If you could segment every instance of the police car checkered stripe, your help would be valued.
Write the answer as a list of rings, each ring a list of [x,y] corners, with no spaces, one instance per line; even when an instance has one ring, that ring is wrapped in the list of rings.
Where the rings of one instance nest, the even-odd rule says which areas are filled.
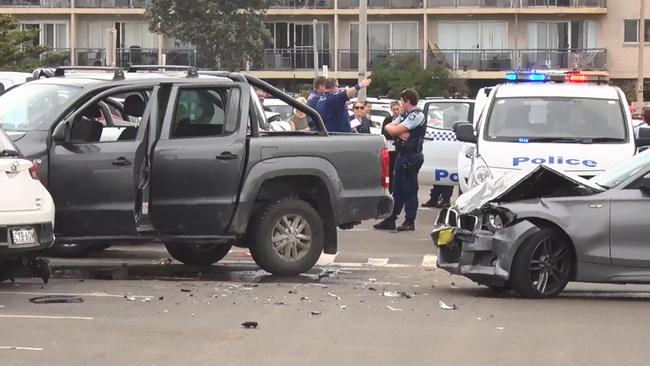
[[[425,135],[425,139],[427,140],[440,141],[448,141],[453,142],[457,141],[456,135],[453,131],[441,130],[431,129],[427,129],[427,131]]]

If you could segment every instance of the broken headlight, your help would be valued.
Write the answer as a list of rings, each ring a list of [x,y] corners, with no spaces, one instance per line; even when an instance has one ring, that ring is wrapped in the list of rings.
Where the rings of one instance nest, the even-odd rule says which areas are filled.
[[[486,229],[490,231],[495,232],[508,226],[514,222],[517,216],[510,211],[504,208],[500,207],[491,207],[484,211],[483,222]]]
[[[471,188],[473,188],[488,181],[492,177],[490,172],[488,168],[485,166],[477,166],[472,173],[470,182]]]

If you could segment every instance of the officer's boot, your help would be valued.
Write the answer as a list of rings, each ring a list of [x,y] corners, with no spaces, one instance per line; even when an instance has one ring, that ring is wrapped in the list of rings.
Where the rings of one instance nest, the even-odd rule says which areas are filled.
[[[400,232],[411,231],[415,231],[415,223],[412,221],[406,220],[403,224],[398,227],[397,226],[397,231]]]
[[[373,226],[376,230],[386,230],[391,231],[396,229],[396,222],[395,224],[396,219],[391,217],[388,217],[379,223]]]

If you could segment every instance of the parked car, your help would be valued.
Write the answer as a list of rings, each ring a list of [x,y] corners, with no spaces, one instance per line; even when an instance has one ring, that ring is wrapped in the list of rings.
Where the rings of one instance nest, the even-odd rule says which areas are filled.
[[[0,71],[0,95],[6,91],[14,86],[22,84],[28,81],[32,76],[32,74],[27,73],[4,71]]]
[[[473,108],[474,100],[462,99],[424,98],[418,103],[418,107],[423,110],[427,118],[427,130],[423,147],[424,162],[419,175],[419,183],[427,186],[438,185],[448,185],[453,186],[458,185],[458,156],[462,143],[457,140],[453,127],[455,123],[469,121]]]
[[[0,282],[6,279],[12,274],[14,267],[29,263],[33,253],[50,247],[54,243],[53,228],[55,211],[53,201],[50,195],[38,179],[38,163],[22,158],[18,150],[4,131],[0,127]]]
[[[438,252],[438,266],[451,273],[464,276],[478,283],[498,289],[511,288],[526,297],[548,297],[558,295],[570,281],[608,283],[650,283],[650,248],[647,244],[647,219],[643,213],[650,205],[650,151],[645,151],[589,180],[542,165],[517,173],[502,176],[479,186],[459,197],[454,207],[440,212],[432,237]]]
[[[222,259],[233,245],[250,248],[254,260],[264,269],[275,274],[295,274],[310,270],[322,253],[337,253],[337,227],[350,228],[364,220],[387,216],[392,208],[392,200],[387,192],[388,156],[382,136],[347,134],[327,134],[318,113],[255,77],[225,72],[198,73],[192,68],[170,72],[161,71],[157,68],[148,73],[127,73],[89,69],[59,68],[53,78],[37,80],[14,89],[0,97],[0,117],[25,155],[43,161],[41,179],[51,192],[57,207],[57,243],[133,242],[150,241],[163,242],[172,256],[188,265],[209,265]],[[316,122],[317,132],[270,132],[263,108],[252,88],[260,89],[294,107],[304,110]],[[117,97],[126,99],[120,114],[138,122],[120,134],[116,141],[101,141],[106,125],[99,120],[104,117],[102,103],[109,104]],[[354,164],[350,164],[350,157],[340,151],[355,151]]]
[[[263,106],[269,108],[273,113],[277,113],[281,121],[289,121],[294,113],[294,108],[285,102],[277,98],[268,98],[264,100]]]

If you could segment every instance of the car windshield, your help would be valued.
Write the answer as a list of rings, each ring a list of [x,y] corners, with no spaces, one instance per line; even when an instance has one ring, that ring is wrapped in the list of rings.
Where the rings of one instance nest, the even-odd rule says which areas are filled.
[[[277,113],[278,113],[281,120],[288,121],[293,115],[293,107],[287,104],[278,104],[276,105],[267,105],[267,106],[272,112]]]
[[[485,135],[486,140],[491,141],[516,142],[531,142],[588,143],[627,142],[627,130],[622,109],[618,100],[579,98],[523,97],[519,98],[498,98],[495,102],[489,117]]]
[[[444,129],[452,129],[454,123],[461,121],[468,121],[469,119],[470,103],[448,102],[436,102],[428,104],[427,115],[428,115],[427,122],[429,127]]]
[[[79,92],[79,88],[69,86],[28,83],[10,90],[0,97],[0,124],[4,129],[9,130],[27,131],[41,128],[41,125],[45,119],[54,115],[61,110],[62,106],[74,95]]]
[[[589,180],[605,188],[611,188],[618,185],[629,177],[638,173],[639,171],[647,169],[650,165],[650,150],[647,150],[623,162],[592,178]]]

